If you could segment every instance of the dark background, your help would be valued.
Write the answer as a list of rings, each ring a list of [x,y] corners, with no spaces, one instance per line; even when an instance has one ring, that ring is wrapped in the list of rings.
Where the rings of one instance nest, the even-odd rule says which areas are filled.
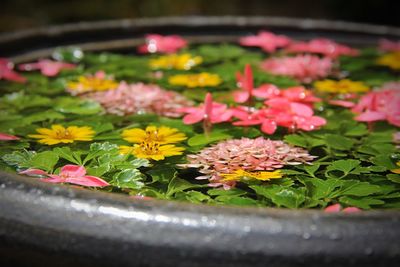
[[[394,5],[400,0],[275,0],[57,0],[0,0],[0,32],[10,31],[54,24],[84,21],[162,16],[187,15],[261,15],[316,18],[343,20],[400,26],[400,19],[399,8]]]

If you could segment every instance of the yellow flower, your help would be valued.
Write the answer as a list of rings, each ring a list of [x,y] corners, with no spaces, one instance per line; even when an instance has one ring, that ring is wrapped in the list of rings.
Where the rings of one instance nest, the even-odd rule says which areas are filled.
[[[400,174],[400,168],[396,169],[392,169],[391,172],[398,174]],[[397,164],[396,165],[400,167],[400,161],[399,161],[395,163]]]
[[[160,144],[164,144],[177,143],[186,139],[187,137],[182,133],[178,131],[178,129],[162,126],[158,128],[155,126],[147,126],[145,130],[138,128],[129,129],[122,132],[122,136],[124,140],[134,143],[151,142],[156,142]]]
[[[345,79],[338,81],[331,80],[327,79],[328,80],[318,81],[314,82],[314,86],[317,90],[321,92],[332,93],[342,94],[353,93],[361,93],[366,92],[370,90],[371,89],[362,82],[352,81],[348,79]]]
[[[268,181],[272,179],[277,179],[282,178],[282,174],[279,170],[277,171],[264,171],[248,172],[242,169],[238,169],[232,173],[226,174],[222,174],[220,175],[224,178],[223,181],[237,181],[241,179],[249,180],[250,179],[254,179],[264,181]]]
[[[132,146],[120,146],[119,148],[121,154],[133,154],[136,158],[152,159],[157,161],[162,160],[166,157],[174,156],[183,154],[184,147],[177,147],[174,145],[162,145],[156,142],[143,142]]]
[[[118,83],[111,78],[106,77],[104,73],[99,72],[94,75],[88,76],[81,76],[79,77],[77,82],[68,82],[67,85],[67,89],[73,94],[77,94],[89,92],[94,91],[100,91],[113,90],[117,88],[118,87]]]
[[[170,69],[185,70],[189,70],[195,66],[196,66],[202,63],[203,61],[202,57],[198,56],[193,57],[191,54],[186,53],[181,55],[173,54],[159,57],[155,59],[150,60],[149,64],[151,68],[156,69]]]
[[[75,141],[91,141],[95,133],[91,127],[83,126],[85,127],[71,126],[66,128],[61,125],[51,125],[51,129],[47,128],[39,128],[35,130],[40,134],[27,135],[32,138],[41,139],[37,142],[49,145],[53,145],[61,143],[72,143]]]
[[[398,51],[396,52],[388,53],[382,56],[377,59],[377,64],[389,67],[395,70],[400,70],[400,51]]]
[[[169,77],[169,82],[171,85],[186,86],[190,88],[201,87],[210,87],[217,86],[222,83],[221,79],[218,75],[204,72],[203,72],[199,74],[182,74],[176,75]]]

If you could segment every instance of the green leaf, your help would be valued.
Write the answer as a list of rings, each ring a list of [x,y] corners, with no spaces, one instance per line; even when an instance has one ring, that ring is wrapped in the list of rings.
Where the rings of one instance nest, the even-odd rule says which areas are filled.
[[[386,176],[388,180],[392,181],[392,182],[400,184],[400,175],[398,174],[387,174]]]
[[[340,195],[362,196],[366,196],[379,193],[381,192],[380,187],[377,185],[373,185],[367,182],[362,182],[355,180],[345,180],[347,181],[343,181],[343,185],[340,190]]]
[[[245,206],[257,205],[259,203],[255,200],[247,197],[234,196],[222,195],[223,196],[218,196],[215,200],[226,205]]]
[[[196,146],[204,146],[210,143],[218,141],[227,139],[231,137],[232,136],[223,132],[214,131],[210,133],[208,137],[204,134],[198,134],[192,137],[188,140],[188,145],[193,147]]]
[[[92,101],[86,101],[78,100],[75,98],[61,98],[60,98],[57,103],[56,101],[55,110],[59,112],[68,114],[87,115],[91,115],[100,113],[103,110],[100,104],[96,102]]]
[[[83,165],[81,158],[81,155],[84,153],[80,151],[71,151],[70,147],[66,146],[62,147],[58,147],[53,149],[53,152],[57,154],[60,158],[66,159],[68,161],[77,165]]]
[[[356,198],[345,196],[339,198],[339,202],[348,206],[354,206],[363,209],[370,209],[371,207],[371,205],[383,205],[385,202],[382,200],[367,197],[361,198]]]
[[[319,163],[314,163],[311,165],[304,165],[303,167],[304,169],[310,176],[315,177],[315,174],[314,173],[319,169],[320,165]]]
[[[389,155],[378,155],[371,160],[374,164],[378,166],[382,166],[389,170],[398,168],[398,167],[393,161]]]
[[[22,150],[24,151],[14,151],[13,153],[4,155],[2,158],[3,161],[8,164],[8,165],[17,167],[19,169],[31,168],[31,160],[36,153],[37,152]]]
[[[162,166],[164,165],[155,167],[148,171],[146,173],[151,176],[153,184],[154,182],[169,183],[177,174],[175,168],[168,166]]]
[[[307,180],[309,182],[313,185],[311,192],[311,198],[316,200],[325,198],[329,197],[334,190],[339,187],[343,184],[342,180],[336,179],[330,179],[324,180],[316,178],[312,178]]]
[[[353,147],[354,143],[354,141],[353,140],[339,135],[331,134],[326,134],[324,137],[326,144],[327,145],[335,149],[340,150],[349,150]]]
[[[345,160],[338,160],[331,163],[332,164],[327,167],[325,174],[327,178],[343,178],[347,176],[347,175],[351,173],[351,171],[358,167],[360,164],[360,160],[347,159]]]
[[[59,159],[59,158],[58,154],[52,151],[46,151],[35,154],[31,159],[30,162],[30,168],[35,168],[43,170],[50,173],[53,172],[54,167],[57,163]]]
[[[281,206],[289,208],[298,208],[305,200],[305,194],[306,188],[297,188],[299,189],[277,186],[268,187],[255,185],[249,187],[255,190],[257,194],[264,196],[269,199],[275,204],[279,207]]]
[[[203,185],[199,185],[193,184],[183,179],[179,178],[175,175],[170,181],[170,182],[168,185],[168,187],[166,195],[168,197],[172,197],[175,193],[183,191],[189,189],[204,187]]]
[[[210,189],[206,192],[211,196],[228,196],[226,195],[233,196],[241,196],[246,194],[246,191],[237,188],[233,188],[229,190],[219,189]]]
[[[113,181],[112,179],[111,184],[121,188],[138,189],[144,188],[143,175],[138,169],[125,169],[118,173],[113,176]]]

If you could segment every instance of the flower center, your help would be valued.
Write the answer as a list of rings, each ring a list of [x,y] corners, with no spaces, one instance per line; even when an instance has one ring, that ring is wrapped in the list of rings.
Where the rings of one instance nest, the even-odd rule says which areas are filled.
[[[160,144],[156,142],[143,142],[140,144],[140,148],[143,154],[148,155],[152,155],[159,154],[160,152],[159,150]]]
[[[60,130],[56,130],[55,133],[57,139],[74,139],[74,135],[67,129],[62,130],[61,128]]]

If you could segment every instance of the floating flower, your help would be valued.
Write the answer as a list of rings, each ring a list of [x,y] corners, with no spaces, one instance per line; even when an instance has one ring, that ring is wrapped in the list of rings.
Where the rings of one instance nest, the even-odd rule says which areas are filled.
[[[379,42],[379,50],[387,52],[399,52],[400,50],[400,41],[393,41],[386,39],[380,39]]]
[[[177,35],[170,35],[164,36],[157,34],[149,34],[145,36],[146,42],[146,44],[138,47],[138,51],[141,53],[174,53],[178,51],[180,49],[187,46],[187,42],[181,37]]]
[[[67,63],[63,62],[55,61],[44,59],[42,59],[35,63],[31,63],[21,64],[18,66],[19,70],[26,71],[40,70],[43,75],[50,77],[56,76],[61,70],[66,69],[72,69],[76,67],[74,64]]]
[[[138,128],[129,129],[122,132],[123,139],[129,142],[133,143],[152,142],[156,142],[160,144],[166,144],[177,143],[187,139],[184,133],[179,132],[179,130],[175,128],[172,128],[164,126],[159,127],[153,126],[147,126],[145,130]]]
[[[386,90],[374,91],[370,92],[366,95],[362,96],[358,103],[352,108],[352,111],[358,114],[355,118],[355,120],[365,122],[371,122],[385,120],[389,123],[398,127],[400,127],[400,90],[387,89]]]
[[[258,109],[246,107],[237,107],[233,109],[233,116],[240,120],[233,122],[233,125],[240,126],[244,126],[261,125],[261,129],[264,133],[273,134],[279,126],[285,127],[292,131],[299,129],[301,130],[310,131],[315,130],[327,123],[325,119],[314,115],[313,108],[312,110],[313,103],[321,101],[320,99],[314,96],[312,92],[301,86],[297,86],[282,90],[276,89],[277,91],[273,94],[266,95],[267,100],[264,101],[265,106]]]
[[[193,56],[190,54],[186,53],[181,55],[173,54],[159,57],[155,59],[151,59],[149,62],[150,67],[153,69],[170,69],[185,70],[189,70],[198,65],[202,63],[203,61],[202,57],[198,56]]]
[[[259,47],[266,52],[270,53],[274,52],[279,48],[285,47],[286,46],[290,44],[291,40],[291,39],[286,36],[282,35],[277,35],[273,33],[265,31],[261,31],[256,35],[239,38],[239,43],[244,46],[250,46]]]
[[[61,168],[59,175],[45,173],[43,170],[35,169],[28,169],[19,173],[30,176],[43,176],[49,178],[42,178],[41,181],[51,183],[67,183],[93,187],[101,187],[108,186],[109,183],[98,177],[94,176],[90,176],[86,175],[86,170],[83,166],[73,165],[66,165]]]
[[[180,108],[185,107],[192,106],[193,103],[181,95],[175,92],[163,90],[158,85],[149,85],[141,83],[127,84],[121,82],[117,89],[103,92],[96,92],[85,94],[83,98],[95,101],[101,104],[107,113],[113,114],[121,116],[135,114],[151,113],[163,116],[172,117],[178,117],[182,115],[182,112],[178,111]]]
[[[26,82],[26,78],[18,74],[17,72],[13,71],[14,67],[14,64],[7,59],[5,58],[0,58],[0,80],[2,79],[17,82],[22,83]]]
[[[349,80],[350,79],[345,79],[338,81],[331,80],[327,79],[327,80],[318,81],[314,82],[314,86],[318,91],[327,93],[342,94],[363,93],[367,92],[371,89],[370,88],[362,82]]]
[[[216,74],[207,73],[205,72],[201,72],[203,73],[195,74],[181,74],[170,76],[168,80],[171,85],[181,86],[185,86],[190,88],[201,87],[213,87],[217,86],[222,83],[222,81],[220,77]]]
[[[347,207],[343,209],[341,205],[339,204],[332,204],[324,209],[324,212],[329,213],[336,213],[342,211],[340,212],[347,213],[352,213],[359,212],[362,210],[356,207]]]
[[[212,97],[210,93],[208,93],[205,98],[204,104],[203,104],[198,107],[185,107],[178,110],[184,113],[188,113],[183,118],[183,122],[186,124],[192,124],[197,123],[201,121],[207,121],[211,124],[214,124],[229,121],[233,115],[232,111],[228,109],[227,105],[219,103],[213,102]]]
[[[20,140],[20,138],[16,136],[4,133],[1,133],[0,131],[0,141],[11,141]]]
[[[323,38],[317,38],[319,39],[314,39],[307,42],[299,42],[293,43],[286,48],[286,51],[292,53],[312,53],[321,54],[330,58],[336,58],[343,55],[350,56],[355,56],[359,54],[359,51],[355,49],[349,47],[335,42],[331,40]]]
[[[61,125],[51,125],[51,129],[47,128],[39,128],[35,130],[40,134],[28,135],[29,137],[39,139],[38,142],[44,144],[49,145],[53,145],[61,143],[72,143],[76,141],[92,141],[93,137],[95,133],[91,127],[86,126],[82,127],[74,126],[70,126],[66,128]]]
[[[229,174],[220,174],[223,179],[223,181],[238,181],[242,179],[247,180],[251,179],[264,181],[268,181],[272,179],[277,179],[282,178],[282,174],[279,170],[275,171],[264,171],[248,172],[242,169],[239,169]]]
[[[224,186],[225,190],[235,186],[236,180],[225,180],[227,173],[229,179],[229,174],[235,175],[240,169],[246,172],[273,171],[288,165],[298,165],[312,161],[315,157],[308,154],[306,150],[302,148],[292,146],[287,144],[282,141],[274,141],[261,137],[254,139],[244,138],[227,140],[203,149],[199,153],[186,156],[189,163],[178,165],[183,168],[198,168],[200,173],[205,174],[196,179],[209,179],[210,185],[215,187]],[[264,177],[260,173],[257,177]]]
[[[284,75],[296,78],[297,79],[302,82],[309,83],[317,79],[323,78],[329,75],[332,69],[333,64],[331,58],[319,58],[318,56],[308,55],[298,55],[294,57],[269,58],[261,63],[261,68],[267,72],[277,75]]]
[[[391,172],[398,174],[400,174],[400,161],[397,161],[396,164],[399,168],[395,169],[392,169]]]
[[[157,142],[143,142],[139,144],[135,144],[134,146],[120,146],[120,154],[131,154],[138,158],[151,159],[158,161],[163,160],[167,157],[179,155],[183,154],[184,148],[182,147],[178,147],[174,145],[163,145]]]
[[[379,65],[386,66],[392,69],[396,70],[400,70],[400,51],[395,51],[397,52],[388,53],[384,55],[383,55],[377,59],[377,64]]]
[[[118,84],[112,77],[108,76],[102,71],[99,71],[94,74],[96,75],[82,76],[79,77],[77,82],[67,82],[67,90],[73,95],[81,94],[94,91],[104,91],[113,90],[117,88]]]

